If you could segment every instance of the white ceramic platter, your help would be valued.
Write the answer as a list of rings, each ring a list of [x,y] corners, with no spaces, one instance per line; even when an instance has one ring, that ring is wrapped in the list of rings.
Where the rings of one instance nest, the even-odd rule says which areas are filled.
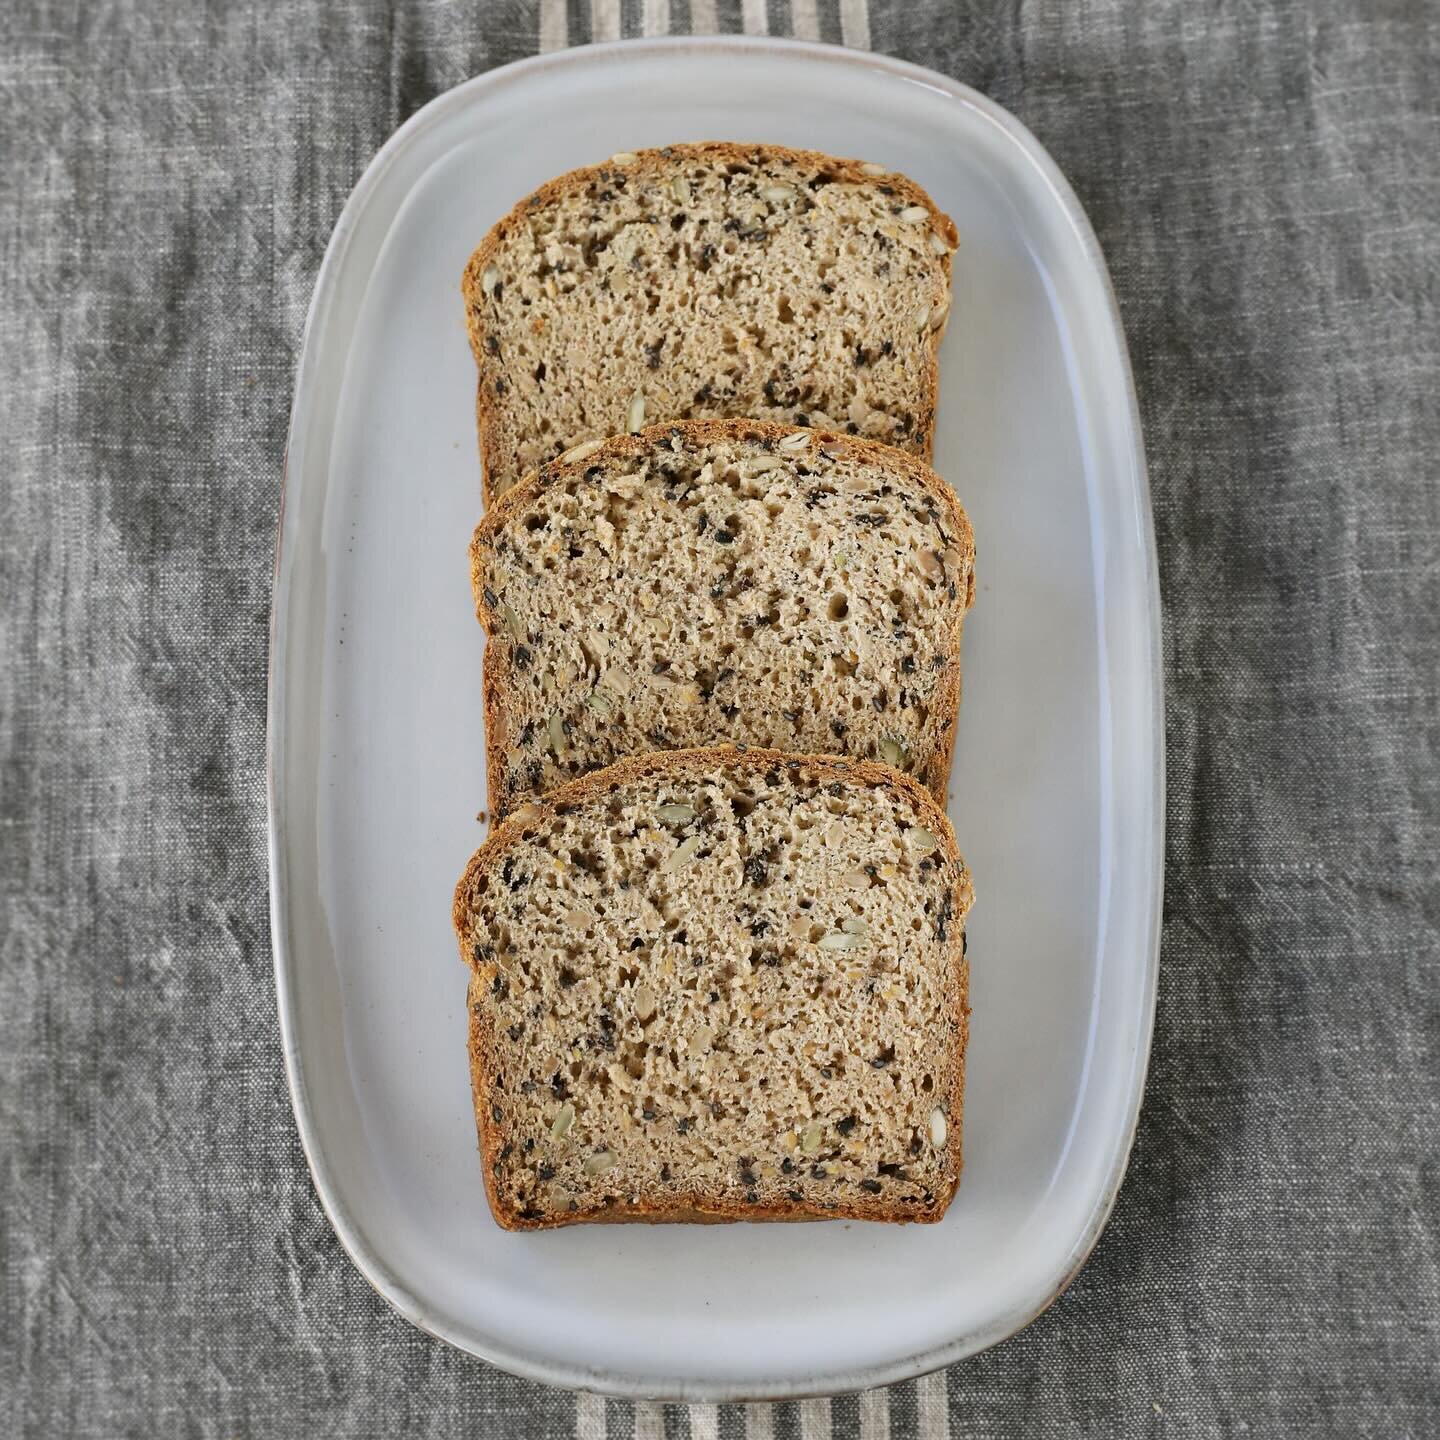
[[[297,1121],[321,1197],[347,1250],[377,1289],[412,1322],[507,1369],[551,1382],[618,1393],[698,1399],[821,1394],[897,1381],[973,1353],[1024,1326],[1065,1286],[1097,1239],[1122,1176],[1140,1101],[1154,1006],[1162,855],[1162,738],[1158,592],[1142,449],[1123,335],[1093,233],[1054,163],[1015,119],[977,94],[929,71],[826,47],[726,38],[576,49],[496,71],[445,94],[408,121],[369,166],[342,214],[322,267],[298,369],[275,585],[269,722],[272,909],[280,1016]],[[973,1010],[962,1188],[940,1227],[851,1224],[583,1227],[541,1234],[504,1234],[489,1219],[476,1151],[465,1055],[465,977],[448,920],[454,882],[483,833],[482,636],[472,614],[465,547],[480,510],[473,385],[458,285],[470,249],[513,202],[559,171],[645,145],[713,138],[774,141],[878,161],[916,177],[960,228],[952,320],[944,343],[936,466],[964,499],[977,533],[980,587],[964,638],[965,694],[950,810],[978,892],[969,926]]]

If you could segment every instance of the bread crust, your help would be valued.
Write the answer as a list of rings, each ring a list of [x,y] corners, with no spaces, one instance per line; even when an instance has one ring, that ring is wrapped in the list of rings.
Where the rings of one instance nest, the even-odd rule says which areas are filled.
[[[487,266],[534,209],[563,201],[582,191],[602,172],[618,168],[609,160],[558,175],[521,200],[490,230],[472,254],[462,274],[461,289],[465,304],[467,330],[478,369],[476,412],[482,472],[482,493],[487,507],[499,497],[493,478],[505,441],[500,410],[494,399],[494,381],[503,377],[503,366],[490,354],[486,343],[493,333],[486,319],[481,280]],[[955,225],[919,184],[899,172],[867,173],[865,161],[828,156],[822,152],[765,144],[710,141],[639,150],[623,169],[627,176],[653,177],[681,164],[750,162],[822,166],[842,182],[868,186],[887,185],[898,204],[922,206],[930,212],[932,228],[947,241],[947,252],[934,258],[943,280],[943,296],[949,298],[953,249],[960,243]],[[939,386],[939,351],[948,319],[948,311],[944,321],[928,332],[928,352],[918,409],[924,423],[916,426],[914,453],[927,462],[932,458]]]
[[[510,806],[503,789],[503,758],[513,723],[507,698],[514,694],[511,650],[500,618],[486,599],[494,541],[509,523],[549,489],[583,479],[590,467],[624,457],[640,458],[677,433],[688,447],[748,440],[775,443],[799,428],[782,422],[730,419],[659,423],[632,435],[610,437],[574,459],[560,458],[528,474],[484,513],[470,542],[470,573],[476,616],[489,638],[483,662],[483,700],[487,753],[487,800],[492,817],[502,819]],[[921,457],[874,440],[817,428],[810,432],[815,445],[898,474],[919,487],[936,502],[967,561],[967,592],[954,603],[944,647],[946,664],[937,681],[932,710],[949,718],[920,779],[943,809],[957,736],[961,690],[961,649],[964,618],[974,598],[974,536],[968,517],[953,489]]]
[[[469,861],[456,888],[452,916],[462,961],[471,971],[467,1000],[470,1069],[479,1148],[487,1197],[498,1225],[508,1230],[548,1229],[576,1223],[712,1223],[744,1221],[840,1219],[927,1223],[941,1221],[958,1187],[962,1166],[963,1092],[969,1025],[968,964],[964,925],[974,892],[948,817],[927,790],[910,777],[880,762],[732,746],[635,755],[563,784],[520,809],[493,830]],[[491,1120],[491,1078],[497,1071],[497,1040],[481,998],[496,966],[477,963],[469,948],[471,899],[479,873],[500,867],[513,847],[529,836],[540,823],[555,818],[559,805],[576,806],[600,798],[611,788],[650,776],[697,777],[718,767],[761,774],[777,766],[804,766],[820,777],[872,786],[912,802],[948,860],[956,865],[954,922],[947,949],[957,1006],[956,1045],[948,1086],[936,1090],[948,1097],[946,1145],[949,1183],[924,1210],[879,1200],[873,1203],[839,1203],[832,1209],[806,1203],[746,1204],[695,1194],[658,1204],[642,1197],[626,1207],[595,1207],[556,1215],[525,1216],[507,1204],[494,1172],[503,1137]]]

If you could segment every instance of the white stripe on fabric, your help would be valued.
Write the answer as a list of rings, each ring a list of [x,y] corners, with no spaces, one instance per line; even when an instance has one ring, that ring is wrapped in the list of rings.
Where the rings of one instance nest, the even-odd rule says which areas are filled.
[[[642,16],[642,33],[646,36],[660,36],[668,34],[670,29],[670,0],[644,0]]]
[[[860,1440],[890,1440],[889,1391],[884,1389],[864,1391],[858,1397],[859,1428]]]
[[[797,39],[811,41],[820,40],[820,26],[818,8],[818,0],[791,0],[791,26],[793,34]]]
[[[577,1394],[576,1440],[607,1440],[606,1403],[604,1397],[582,1392]]]
[[[718,1440],[718,1408],[712,1404],[689,1406],[690,1434],[692,1440]]]
[[[769,31],[767,0],[742,0],[742,28],[745,34],[754,35],[767,35]]]
[[[868,0],[841,0],[840,12],[842,43],[850,48],[869,49],[871,44],[868,8]]]
[[[539,50],[544,53],[566,48],[569,42],[566,0],[541,0],[539,27]]]
[[[690,31],[692,35],[715,34],[718,27],[716,0],[690,0]]]
[[[941,1371],[924,1376],[916,1382],[917,1422],[918,1440],[949,1440],[948,1392],[946,1371]]]
[[[592,42],[615,41],[621,37],[621,7],[620,0],[591,0],[591,18]]]
[[[664,1409],[659,1403],[641,1401],[634,1404],[634,1440],[664,1440],[665,1432]]]
[[[744,1406],[746,1440],[774,1440],[774,1407],[768,1403],[749,1403]]]
[[[800,1440],[832,1440],[833,1429],[831,1400],[827,1399],[805,1400],[798,1405]]]

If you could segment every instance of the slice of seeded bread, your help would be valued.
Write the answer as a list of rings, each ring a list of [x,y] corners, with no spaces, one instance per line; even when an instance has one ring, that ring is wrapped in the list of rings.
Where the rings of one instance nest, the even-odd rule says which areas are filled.
[[[550,464],[500,500],[484,517],[471,543],[472,581],[478,615],[490,636],[485,655],[485,702],[490,808],[497,817],[558,783],[641,751],[737,742],[882,760],[915,775],[943,802],[957,723],[962,620],[973,595],[973,538],[966,516],[950,488],[914,456],[870,441],[754,421],[700,421],[661,426],[596,444],[588,454]]]
[[[564,175],[544,185],[495,226],[472,256],[462,281],[470,339],[480,370],[477,409],[487,504],[531,469],[578,444],[672,418],[752,417],[835,428],[896,444],[929,459],[938,386],[937,350],[948,312],[955,227],[916,183],[876,165],[772,146],[705,142],[644,151]]]
[[[540,1228],[582,1221],[851,1218],[938,1221],[958,1185],[968,1012],[964,925],[973,892],[947,819],[924,789],[888,766],[726,747],[636,757],[564,786],[502,823],[471,860],[457,888],[453,922],[470,972],[469,1040],[480,1147],[492,1212],[506,1229]]]

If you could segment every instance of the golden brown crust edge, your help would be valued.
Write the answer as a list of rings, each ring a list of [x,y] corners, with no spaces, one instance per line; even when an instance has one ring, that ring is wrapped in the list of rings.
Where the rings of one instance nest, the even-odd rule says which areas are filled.
[[[963,1097],[970,1011],[964,922],[973,902],[973,888],[948,817],[923,785],[883,763],[821,755],[798,755],[774,750],[724,746],[638,755],[567,782],[525,806],[494,829],[470,859],[456,887],[452,918],[462,961],[471,971],[467,1003],[471,1082],[483,1176],[489,1205],[498,1224],[506,1230],[538,1230],[582,1223],[709,1223],[778,1220],[863,1220],[897,1223],[936,1223],[942,1219],[957,1190],[962,1172]],[[491,1102],[488,1076],[495,1073],[496,1045],[475,996],[484,981],[465,945],[470,893],[481,869],[498,864],[537,822],[555,817],[557,807],[596,799],[606,788],[657,774],[702,773],[718,765],[761,771],[795,762],[837,779],[859,780],[911,800],[959,873],[955,887],[957,931],[952,932],[950,948],[958,1006],[958,1042],[949,1092],[947,1147],[950,1176],[949,1191],[937,1194],[933,1205],[919,1213],[879,1202],[872,1207],[850,1204],[831,1209],[791,1204],[752,1206],[688,1196],[682,1205],[639,1203],[620,1209],[595,1209],[529,1220],[504,1203],[493,1173],[502,1141],[489,1119]]]
[[[503,788],[504,767],[500,760],[510,728],[510,718],[502,697],[506,694],[512,667],[508,648],[488,643],[488,637],[494,633],[487,628],[487,642],[482,662],[482,692],[487,770],[487,801],[491,822],[497,823],[504,819],[508,809]]]
[[[461,279],[468,335],[479,373],[476,408],[484,503],[489,508],[498,498],[491,479],[495,458],[503,444],[499,412],[487,390],[491,365],[485,346],[487,331],[480,318],[480,279],[488,262],[532,209],[567,198],[612,164],[609,159],[556,176],[516,203],[508,213],[492,227],[468,260]],[[960,239],[952,218],[940,210],[923,186],[898,171],[877,176],[865,172],[866,161],[831,156],[822,152],[761,143],[710,141],[678,144],[637,151],[624,170],[631,174],[648,174],[672,165],[680,158],[727,162],[758,155],[800,165],[824,164],[846,182],[873,185],[881,181],[895,189],[897,199],[926,208],[950,249],[936,258],[943,276],[945,295],[950,294],[952,254]],[[930,351],[925,373],[922,413],[930,417],[912,452],[928,463],[933,457],[935,421],[939,396],[939,352],[949,317],[928,334]]]
[[[477,618],[490,638],[500,631],[500,621],[486,599],[492,541],[510,519],[552,487],[582,476],[592,465],[628,455],[640,458],[678,430],[687,444],[697,446],[750,439],[776,441],[798,430],[796,426],[770,421],[726,419],[658,423],[632,435],[610,437],[576,460],[559,459],[530,472],[487,510],[473,533],[469,549],[472,591]],[[966,594],[956,601],[945,650],[948,662],[937,686],[932,713],[948,717],[922,779],[943,809],[957,736],[962,685],[961,653],[964,618],[974,598],[974,535],[967,514],[953,489],[920,457],[881,442],[822,429],[810,431],[815,444],[900,473],[921,487],[946,512],[957,543],[967,555],[968,579]],[[487,756],[487,798],[493,819],[502,819],[507,807],[501,783],[503,752],[511,724],[503,697],[508,693],[511,670],[508,646],[487,644],[483,669],[483,701]]]

